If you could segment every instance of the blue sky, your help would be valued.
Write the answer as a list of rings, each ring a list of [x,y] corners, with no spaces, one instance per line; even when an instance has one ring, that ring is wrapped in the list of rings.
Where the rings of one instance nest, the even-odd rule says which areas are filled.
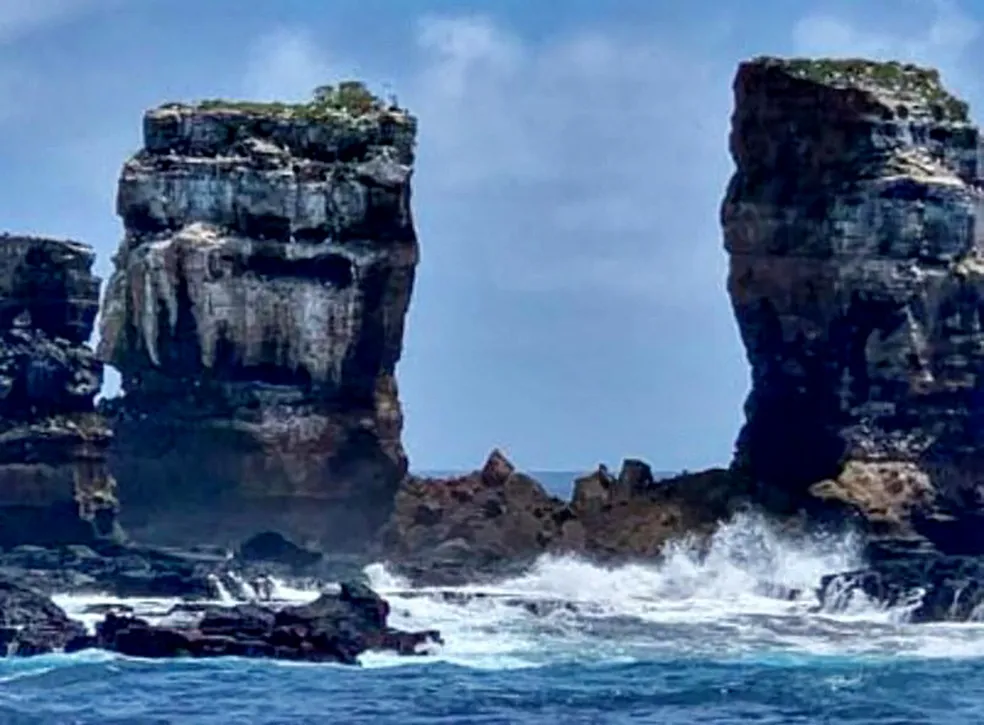
[[[640,455],[661,469],[693,468],[728,462],[749,377],[724,287],[727,263],[718,228],[718,205],[732,167],[726,151],[732,75],[740,59],[759,54],[862,55],[918,61],[940,67],[948,83],[982,109],[984,92],[973,70],[982,57],[984,3],[923,0],[808,1],[503,0],[462,2],[413,0],[1,0],[0,25],[0,229],[78,238],[97,248],[99,273],[106,277],[121,231],[113,210],[119,165],[140,145],[141,111],[163,101],[209,97],[304,98],[313,86],[344,77],[363,77],[378,89],[392,91],[421,118],[413,204],[423,253],[399,376],[407,419],[405,440],[415,468],[473,467],[496,445],[527,468],[583,468]]]

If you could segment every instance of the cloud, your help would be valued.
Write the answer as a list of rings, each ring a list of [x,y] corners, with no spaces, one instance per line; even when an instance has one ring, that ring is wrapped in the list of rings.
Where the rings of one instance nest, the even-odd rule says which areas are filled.
[[[259,39],[251,51],[242,85],[244,97],[260,100],[278,100],[299,101],[307,99],[315,88],[332,80],[337,72],[309,32],[298,28],[278,28]]]
[[[408,89],[411,108],[421,116],[420,174],[430,172],[435,189],[426,191],[445,205],[468,207],[447,236],[468,249],[473,271],[500,286],[525,291],[566,289],[620,295],[640,295],[666,303],[698,302],[703,292],[719,287],[724,263],[718,238],[717,207],[730,168],[725,149],[732,68],[715,65],[665,39],[625,28],[578,32],[532,45],[484,16],[426,17],[419,25],[420,66]],[[461,250],[436,250],[458,276],[462,269]]]
[[[399,98],[421,118],[416,191],[421,218],[435,233],[428,240],[427,264],[432,272],[519,292],[586,290],[619,296],[641,296],[668,303],[691,304],[704,298],[693,291],[719,289],[725,261],[718,238],[717,205],[730,169],[726,148],[731,66],[715,66],[667,40],[620,27],[606,32],[587,30],[533,44],[483,15],[423,17],[418,23],[413,54],[399,85]],[[307,97],[313,87],[344,74],[365,77],[354,64],[333,58],[302,28],[282,28],[260,39],[254,46],[242,85],[247,96],[266,99]]]

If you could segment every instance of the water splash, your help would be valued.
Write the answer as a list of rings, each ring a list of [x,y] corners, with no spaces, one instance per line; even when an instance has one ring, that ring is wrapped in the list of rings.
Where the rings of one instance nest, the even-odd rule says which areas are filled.
[[[447,644],[416,660],[376,652],[362,657],[368,667],[411,666],[434,661],[481,669],[509,669],[565,663],[618,663],[663,661],[694,657],[714,659],[848,657],[984,657],[984,624],[911,625],[906,622],[907,612],[918,600],[890,609],[877,605],[843,581],[843,587],[820,606],[814,593],[822,577],[861,566],[861,540],[854,536],[793,535],[778,528],[761,516],[741,515],[720,529],[704,547],[685,540],[669,545],[662,556],[649,562],[605,568],[574,557],[545,556],[526,574],[488,586],[471,585],[453,588],[415,588],[381,564],[370,565],[365,572],[371,585],[391,603],[391,625],[403,629],[439,629]],[[128,604],[137,615],[163,622],[176,600],[118,600],[97,596],[56,598],[67,611],[91,624],[102,615],[81,613],[94,603]],[[321,591],[294,583],[272,580],[271,601],[298,604],[315,599]]]

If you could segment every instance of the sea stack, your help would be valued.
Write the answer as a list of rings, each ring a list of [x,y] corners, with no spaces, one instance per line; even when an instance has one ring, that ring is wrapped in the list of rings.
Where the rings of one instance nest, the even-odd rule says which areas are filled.
[[[408,464],[400,440],[403,419],[394,376],[419,252],[409,202],[417,120],[406,111],[375,98],[356,82],[318,89],[311,103],[292,105],[212,101],[191,105],[169,104],[146,113],[143,148],[123,166],[117,208],[126,229],[104,299],[99,355],[121,372],[123,396],[107,405],[116,426],[110,461],[120,485],[124,526],[135,538],[164,543],[209,542],[230,545],[260,530],[274,530],[303,543],[335,550],[359,547],[387,517]]]
[[[746,422],[736,444],[735,468],[751,475],[779,508],[844,503],[877,533],[901,541],[929,540],[945,549],[982,550],[984,528],[977,525],[984,501],[984,201],[981,191],[979,130],[969,121],[968,105],[947,91],[936,71],[905,64],[847,60],[790,60],[763,58],[741,64],[737,74],[730,146],[736,166],[722,209],[725,244],[730,257],[729,292],[751,368],[752,388],[746,404]]]
[[[102,365],[87,345],[98,309],[100,280],[90,272],[95,257],[91,247],[72,241],[4,235],[0,237],[0,546],[79,544],[114,535],[116,510],[115,486],[106,465],[106,451],[112,435],[103,418],[95,413],[94,400],[102,384]]]

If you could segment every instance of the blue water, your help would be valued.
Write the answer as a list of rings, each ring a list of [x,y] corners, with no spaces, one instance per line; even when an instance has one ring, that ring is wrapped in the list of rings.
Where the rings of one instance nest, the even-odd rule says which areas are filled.
[[[296,723],[401,723],[497,723],[855,723],[980,723],[984,717],[984,668],[976,661],[904,661],[854,662],[844,659],[818,659],[789,662],[682,660],[600,666],[561,665],[522,671],[481,672],[448,665],[358,671],[328,666],[297,666],[231,661],[169,663],[165,665],[128,661],[63,663],[49,658],[16,667],[21,678],[4,682],[0,697],[0,722],[12,725],[131,724],[199,723],[206,725]]]
[[[98,653],[0,661],[0,725],[163,723],[241,724],[304,723],[669,723],[984,723],[984,625],[908,625],[903,611],[884,611],[863,600],[853,600],[845,613],[819,612],[811,601],[792,602],[771,598],[762,581],[807,589],[825,573],[857,564],[859,547],[854,539],[790,539],[751,516],[723,528],[705,558],[698,558],[684,542],[673,548],[663,562],[605,570],[571,559],[544,559],[528,575],[483,591],[491,597],[457,604],[409,586],[376,565],[367,571],[373,585],[392,601],[395,626],[442,629],[447,644],[414,661],[380,653],[364,657],[362,668],[238,660],[148,662]],[[575,608],[535,614],[516,604],[516,598],[574,602]],[[164,616],[170,601],[130,602],[147,617]],[[79,618],[85,605],[101,598],[59,597],[59,602]],[[317,595],[283,586],[277,595],[295,602]]]

